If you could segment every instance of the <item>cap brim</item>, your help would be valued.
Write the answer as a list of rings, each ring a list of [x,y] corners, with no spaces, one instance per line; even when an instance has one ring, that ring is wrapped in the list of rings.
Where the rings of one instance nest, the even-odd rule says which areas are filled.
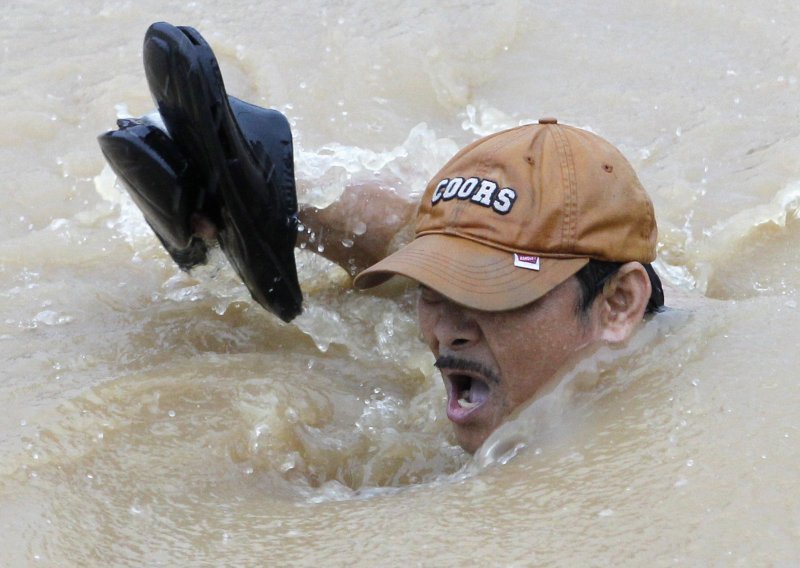
[[[396,275],[408,277],[432,289],[459,304],[481,311],[503,311],[517,308],[535,301],[574,274],[589,262],[589,258],[540,258],[539,271],[515,266],[513,253],[496,249],[461,237],[441,234],[428,234],[419,237],[400,250],[360,273],[353,284],[358,288],[363,289],[379,285]]]

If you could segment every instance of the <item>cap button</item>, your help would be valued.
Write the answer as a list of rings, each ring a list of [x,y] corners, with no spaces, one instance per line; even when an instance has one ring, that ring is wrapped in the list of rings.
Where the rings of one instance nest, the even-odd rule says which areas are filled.
[[[557,124],[557,118],[547,117],[545,118],[540,118],[538,121],[539,124]]]

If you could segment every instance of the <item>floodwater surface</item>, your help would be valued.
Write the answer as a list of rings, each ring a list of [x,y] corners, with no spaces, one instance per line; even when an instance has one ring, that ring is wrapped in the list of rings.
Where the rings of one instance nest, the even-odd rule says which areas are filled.
[[[519,566],[792,566],[800,562],[800,358],[800,268],[800,6],[793,2],[521,2],[268,2],[11,0],[0,15],[0,337],[0,566],[514,565]],[[258,307],[220,254],[191,275],[176,269],[104,162],[95,139],[120,116],[152,110],[141,62],[141,41],[148,24],[160,20],[196,27],[213,46],[231,94],[284,112],[294,127],[299,200],[319,206],[332,202],[348,184],[377,182],[413,199],[453,152],[479,136],[547,116],[594,131],[620,147],[639,173],[655,204],[660,231],[658,269],[670,289],[667,311],[647,322],[627,346],[599,349],[564,374],[558,384],[501,428],[473,458],[457,447],[445,414],[443,387],[416,329],[414,287],[397,285],[376,292],[355,293],[345,272],[305,249],[296,257],[307,307],[288,325]]]

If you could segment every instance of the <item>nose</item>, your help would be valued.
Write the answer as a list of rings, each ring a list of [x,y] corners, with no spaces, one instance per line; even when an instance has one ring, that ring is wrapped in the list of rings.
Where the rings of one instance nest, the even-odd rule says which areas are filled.
[[[442,301],[439,307],[439,313],[432,330],[436,341],[440,349],[453,350],[465,349],[478,341],[480,334],[480,329],[473,315],[470,310],[459,305],[448,301]]]

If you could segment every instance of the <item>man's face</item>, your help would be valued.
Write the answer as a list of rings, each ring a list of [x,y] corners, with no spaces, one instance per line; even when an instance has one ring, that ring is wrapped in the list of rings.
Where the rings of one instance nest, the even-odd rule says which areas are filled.
[[[484,312],[463,307],[428,288],[422,286],[418,306],[419,325],[424,338],[437,360],[447,392],[447,414],[453,425],[460,445],[470,453],[474,452],[514,409],[534,396],[539,389],[552,378],[572,354],[597,338],[590,312],[588,322],[576,313],[579,290],[577,280],[572,277],[535,302],[517,309],[501,312]]]

